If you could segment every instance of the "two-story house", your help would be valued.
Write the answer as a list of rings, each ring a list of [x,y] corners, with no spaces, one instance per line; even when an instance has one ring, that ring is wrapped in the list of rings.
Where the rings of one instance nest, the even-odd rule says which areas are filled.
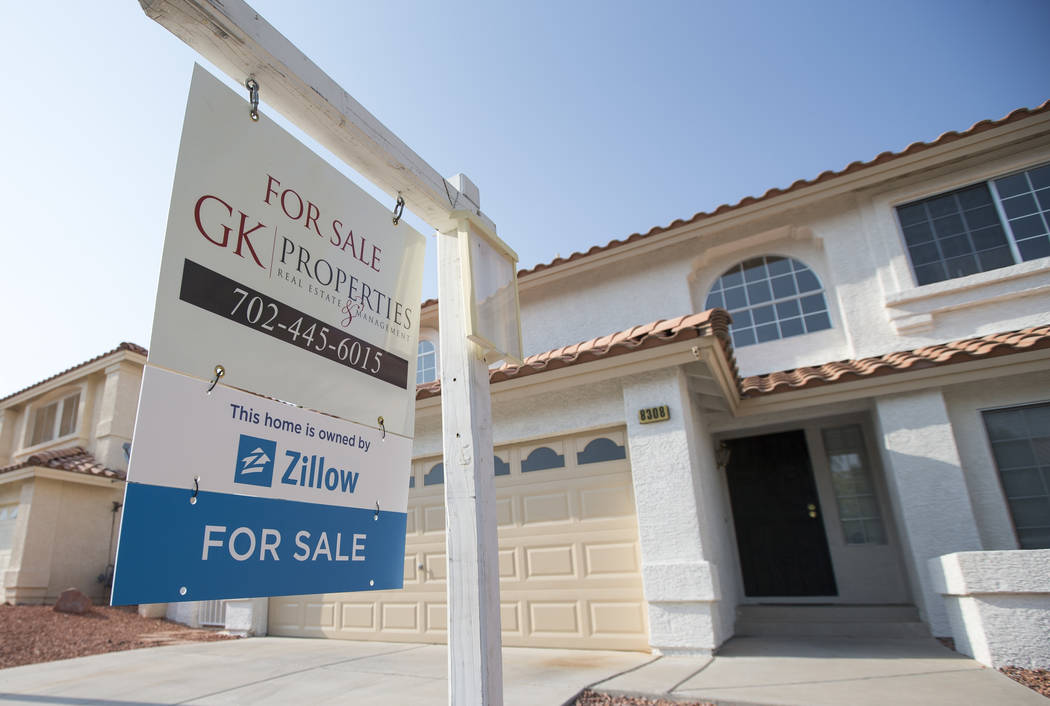
[[[1049,103],[860,163],[518,273],[526,365],[491,371],[504,645],[712,651],[734,634],[953,635],[961,649],[989,663],[1050,663],[1050,301],[1050,109]],[[404,591],[269,599],[271,634],[442,642],[446,619],[437,301],[422,309],[417,418]]]
[[[526,364],[491,371],[503,640],[505,645],[710,652],[735,635],[952,635],[960,649],[989,664],[1050,667],[1050,229],[1050,102],[806,180],[518,273]],[[253,627],[267,622],[269,634],[418,642],[444,642],[446,617],[438,301],[422,306],[414,458],[410,486],[404,591],[265,598],[238,604]],[[29,575],[24,544],[36,528],[34,486],[97,476],[52,470],[44,451],[77,447],[119,476],[121,444],[129,439],[140,353],[123,348],[1,401],[0,508],[16,507],[5,584],[8,598],[52,596],[54,580]],[[45,440],[35,430],[39,414],[56,428]],[[76,393],[77,412],[69,426],[64,401]],[[72,514],[50,510],[56,524]]]
[[[97,602],[108,600],[124,491],[124,480],[146,350],[125,342],[113,350],[0,400],[0,603],[51,603],[67,588],[76,587]]]

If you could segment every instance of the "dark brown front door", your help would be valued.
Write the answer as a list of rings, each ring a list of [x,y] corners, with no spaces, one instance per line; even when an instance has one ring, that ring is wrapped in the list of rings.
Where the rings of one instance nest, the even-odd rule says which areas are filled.
[[[736,533],[746,595],[751,597],[774,596],[827,596],[838,595],[804,434],[801,430],[726,441],[730,451],[727,473]]]

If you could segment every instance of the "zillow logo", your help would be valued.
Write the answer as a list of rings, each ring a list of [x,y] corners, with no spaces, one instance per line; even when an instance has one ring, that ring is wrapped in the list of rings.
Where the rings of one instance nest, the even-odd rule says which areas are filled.
[[[276,442],[269,440],[242,434],[239,443],[234,480],[237,483],[268,487],[272,485],[274,466],[274,459],[276,455]]]

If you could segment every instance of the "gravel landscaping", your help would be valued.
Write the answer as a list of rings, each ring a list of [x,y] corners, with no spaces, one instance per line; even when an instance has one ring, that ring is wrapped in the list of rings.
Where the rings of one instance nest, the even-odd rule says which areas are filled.
[[[94,606],[84,615],[56,612],[49,606],[15,606],[0,603],[0,668],[4,668],[116,651],[190,642],[234,639],[215,630],[190,628],[166,620],[139,617],[135,607]]]

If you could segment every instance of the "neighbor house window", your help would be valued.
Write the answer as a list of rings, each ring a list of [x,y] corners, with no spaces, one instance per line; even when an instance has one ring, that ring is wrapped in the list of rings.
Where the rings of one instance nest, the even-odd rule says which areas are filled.
[[[418,345],[417,366],[417,376],[416,385],[435,381],[437,378],[437,363],[436,348],[433,342],[426,340],[421,340]]]
[[[28,446],[33,446],[71,434],[76,430],[77,418],[80,396],[79,392],[33,410],[28,439]]]
[[[861,429],[858,424],[823,429],[823,439],[833,484],[841,527],[847,544],[886,544],[886,535],[875,493]]]
[[[1021,407],[983,412],[984,420],[1001,483],[1013,521],[1019,544],[1022,549],[1050,549],[1050,404],[1039,404]]]
[[[744,261],[725,272],[714,284],[707,298],[705,308],[724,308],[732,317],[731,333],[734,346],[739,347],[803,334],[830,328],[831,323],[822,285],[811,269],[798,260],[776,256],[763,256]]]
[[[900,206],[897,213],[917,284],[922,285],[1004,267],[1020,262],[1050,256],[1050,163]]]
[[[0,551],[5,551],[11,549],[15,522],[18,515],[18,504],[12,504],[10,505],[0,506]]]

